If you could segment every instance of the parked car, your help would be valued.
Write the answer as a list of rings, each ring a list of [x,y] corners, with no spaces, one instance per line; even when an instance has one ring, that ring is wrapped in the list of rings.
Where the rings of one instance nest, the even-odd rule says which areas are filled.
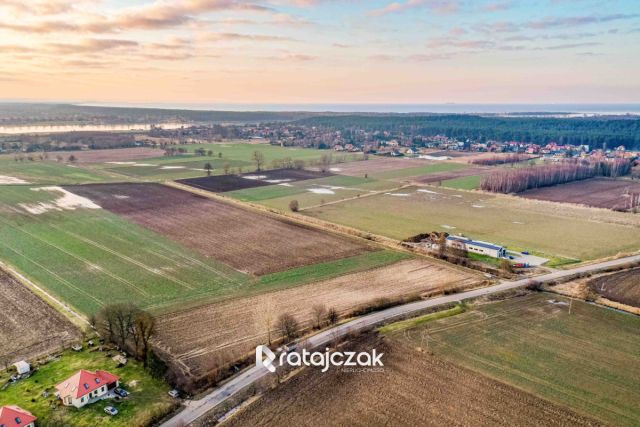
[[[104,408],[104,412],[108,414],[109,415],[114,416],[118,414],[118,410],[114,407],[112,406],[108,406]]]
[[[174,398],[179,398],[180,394],[178,390],[172,389],[174,390],[172,390],[168,392],[169,396],[173,397]]]
[[[529,255],[530,254],[529,251],[522,251],[521,253],[524,255]]]
[[[121,397],[127,397],[129,394],[129,392],[128,392],[122,388],[119,387],[114,390],[114,392],[115,394]]]

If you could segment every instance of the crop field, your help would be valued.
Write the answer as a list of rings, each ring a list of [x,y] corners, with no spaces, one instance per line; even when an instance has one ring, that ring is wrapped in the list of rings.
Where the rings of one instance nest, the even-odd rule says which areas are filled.
[[[432,184],[441,183],[444,185],[445,182],[453,180],[473,177],[479,177],[491,171],[492,167],[471,166],[453,170],[446,170],[442,172],[430,173],[412,178],[412,182],[420,184]],[[473,178],[478,179],[480,178]]]
[[[473,190],[480,188],[481,181],[482,177],[479,175],[472,175],[463,177],[444,180],[440,184],[445,187],[454,189]]]
[[[32,188],[27,186],[0,186],[0,258],[6,261],[26,276],[79,311],[86,314],[94,313],[107,303],[132,302],[144,308],[153,308],[179,305],[187,301],[201,300],[245,292],[250,284],[246,276],[216,260],[205,257],[173,241],[130,222],[104,209],[100,209],[89,200],[70,193],[59,187]]]
[[[483,425],[502,426],[587,426],[596,423],[561,406],[427,354],[399,340],[394,340],[368,337],[351,344],[347,350],[358,351],[369,351],[374,348],[383,353],[384,372],[349,372],[334,368],[325,373],[315,368],[308,368],[263,396],[233,416],[221,425],[228,427],[275,425],[326,425],[329,417],[332,425],[367,426],[378,425],[401,426]]]
[[[235,175],[224,175],[186,179],[178,181],[184,184],[209,191],[218,192],[225,192],[264,186],[277,185],[281,187],[289,187],[295,182],[320,178],[332,175],[330,174],[307,170],[289,169],[275,169],[266,171]]]
[[[0,155],[0,184],[12,183],[12,180],[6,178],[16,178],[21,181],[36,184],[82,183],[86,183],[103,182],[113,180],[109,175],[99,171],[87,170],[75,165],[71,165],[57,162],[36,160],[32,161],[26,160],[16,162],[12,156],[4,155]]]
[[[99,169],[103,168],[112,173],[131,178],[151,181],[183,179],[205,176],[204,164],[209,163],[213,166],[212,175],[222,175],[227,164],[231,173],[253,172],[257,168],[252,159],[253,152],[257,151],[263,154],[265,162],[262,169],[275,169],[273,162],[285,159],[301,160],[309,164],[317,161],[324,155],[331,155],[333,162],[347,162],[358,160],[362,157],[361,153],[338,154],[323,150],[274,146],[267,144],[254,144],[238,142],[231,142],[219,144],[186,144],[178,147],[188,150],[187,153],[171,156],[162,156],[147,158],[140,161],[133,159],[121,159],[118,164],[106,162],[99,165],[93,164],[92,168]],[[194,154],[199,149],[212,152],[210,156],[208,154],[203,156]]]
[[[638,403],[640,399],[640,317],[574,300],[570,303],[568,299],[552,294],[536,293],[496,303],[479,305],[463,314],[435,321],[395,336],[411,345],[427,348],[437,356],[568,408],[611,425],[624,426],[637,426],[640,422]]]
[[[428,176],[433,175],[438,176],[445,174],[448,176],[455,171],[460,171],[465,169],[469,166],[461,164],[442,162],[435,163],[426,161],[424,161],[425,163],[421,166],[398,169],[380,172],[375,172],[369,175],[371,177],[375,179],[405,181],[413,180],[424,175]]]
[[[359,162],[353,162],[337,165],[331,168],[332,172],[342,175],[358,177],[364,177],[365,174],[370,175],[410,168],[417,168],[432,164],[430,161],[419,159],[400,157],[402,158],[374,156],[370,156],[368,160]]]
[[[617,180],[596,178],[548,187],[530,190],[519,194],[519,196],[532,199],[553,201],[556,202],[573,203],[602,208],[627,210],[629,207],[629,193],[640,193],[640,182],[621,179]]]
[[[238,270],[256,275],[262,275],[310,264],[354,256],[372,250],[369,246],[352,239],[330,234],[241,208],[224,202],[216,201],[184,191],[156,184],[108,184],[102,185],[67,187],[74,193],[91,200],[105,209],[188,247],[211,259],[217,260]]]
[[[363,271],[309,284],[262,294],[246,298],[220,302],[190,310],[169,314],[159,319],[157,344],[171,353],[189,376],[199,377],[219,366],[247,355],[259,344],[267,343],[269,325],[273,331],[275,319],[282,313],[291,313],[304,326],[312,325],[312,305],[323,304],[344,314],[355,308],[382,298],[391,298],[440,291],[452,286],[463,288],[481,285],[480,277],[449,267],[421,260],[412,259],[397,262],[388,266]],[[272,332],[272,338],[276,338],[277,332]]]
[[[597,293],[610,300],[635,307],[640,307],[640,268],[636,268],[630,270],[606,275],[590,280],[588,284],[590,288],[596,291]]]
[[[338,175],[316,179],[294,182],[287,186],[277,184],[263,187],[227,192],[226,195],[245,201],[257,202],[266,206],[282,210],[288,210],[290,201],[295,199],[299,204],[300,209],[306,209],[310,207],[346,199],[358,197],[381,191],[390,190],[399,186],[398,182]]]
[[[21,283],[4,271],[0,269],[0,359],[8,365],[23,359],[29,360],[52,352],[81,339],[81,332],[63,316],[33,293]]]
[[[585,207],[562,205],[513,197],[456,191],[439,187],[409,187],[396,191],[305,210],[304,214],[393,238],[402,239],[421,233],[439,230],[451,233],[460,233],[473,238],[505,245],[515,250],[532,250],[549,255],[588,260],[640,249],[640,217],[617,212],[602,211]]]
[[[132,148],[98,149],[88,150],[58,151],[48,152],[48,157],[50,161],[56,161],[57,157],[59,156],[66,160],[72,155],[76,158],[78,163],[99,163],[112,162],[112,164],[117,164],[124,161],[131,161],[131,163],[149,158],[163,156],[164,150],[147,147],[134,147]]]

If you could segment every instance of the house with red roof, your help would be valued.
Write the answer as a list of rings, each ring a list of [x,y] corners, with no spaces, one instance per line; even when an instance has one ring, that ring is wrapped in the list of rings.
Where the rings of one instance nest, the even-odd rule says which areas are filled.
[[[80,408],[86,405],[100,400],[112,390],[119,386],[119,377],[106,371],[98,370],[94,372],[86,370],[81,370],[66,380],[56,386],[58,396],[66,406],[73,406]]]
[[[0,409],[0,427],[34,427],[37,418],[29,412],[17,406],[2,406]]]

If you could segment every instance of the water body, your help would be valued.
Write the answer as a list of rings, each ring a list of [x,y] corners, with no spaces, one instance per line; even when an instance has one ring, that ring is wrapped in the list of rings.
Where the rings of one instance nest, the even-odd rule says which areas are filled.
[[[104,125],[44,125],[22,126],[0,126],[0,134],[25,134],[48,133],[61,133],[66,132],[89,131],[109,132],[110,131],[137,131],[148,130],[153,126],[160,127],[166,129],[175,129],[186,125],[185,124],[171,123],[163,124],[126,124]]]

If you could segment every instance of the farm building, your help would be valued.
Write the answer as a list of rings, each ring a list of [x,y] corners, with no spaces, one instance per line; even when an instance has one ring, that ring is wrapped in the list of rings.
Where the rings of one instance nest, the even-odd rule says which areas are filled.
[[[507,252],[504,247],[485,242],[477,241],[467,238],[459,236],[447,236],[447,246],[458,249],[465,250],[469,252],[488,256],[498,258],[506,257]]]
[[[0,426],[5,427],[34,427],[37,418],[29,412],[17,406],[2,406],[0,409]]]
[[[58,396],[66,406],[73,406],[80,408],[88,404],[93,403],[101,399],[119,385],[119,377],[106,371],[98,370],[94,373],[86,370],[80,370],[71,377],[56,386]]]
[[[30,372],[31,368],[28,362],[27,362],[23,360],[14,364],[15,367],[18,374],[18,375],[22,375],[27,374]]]

